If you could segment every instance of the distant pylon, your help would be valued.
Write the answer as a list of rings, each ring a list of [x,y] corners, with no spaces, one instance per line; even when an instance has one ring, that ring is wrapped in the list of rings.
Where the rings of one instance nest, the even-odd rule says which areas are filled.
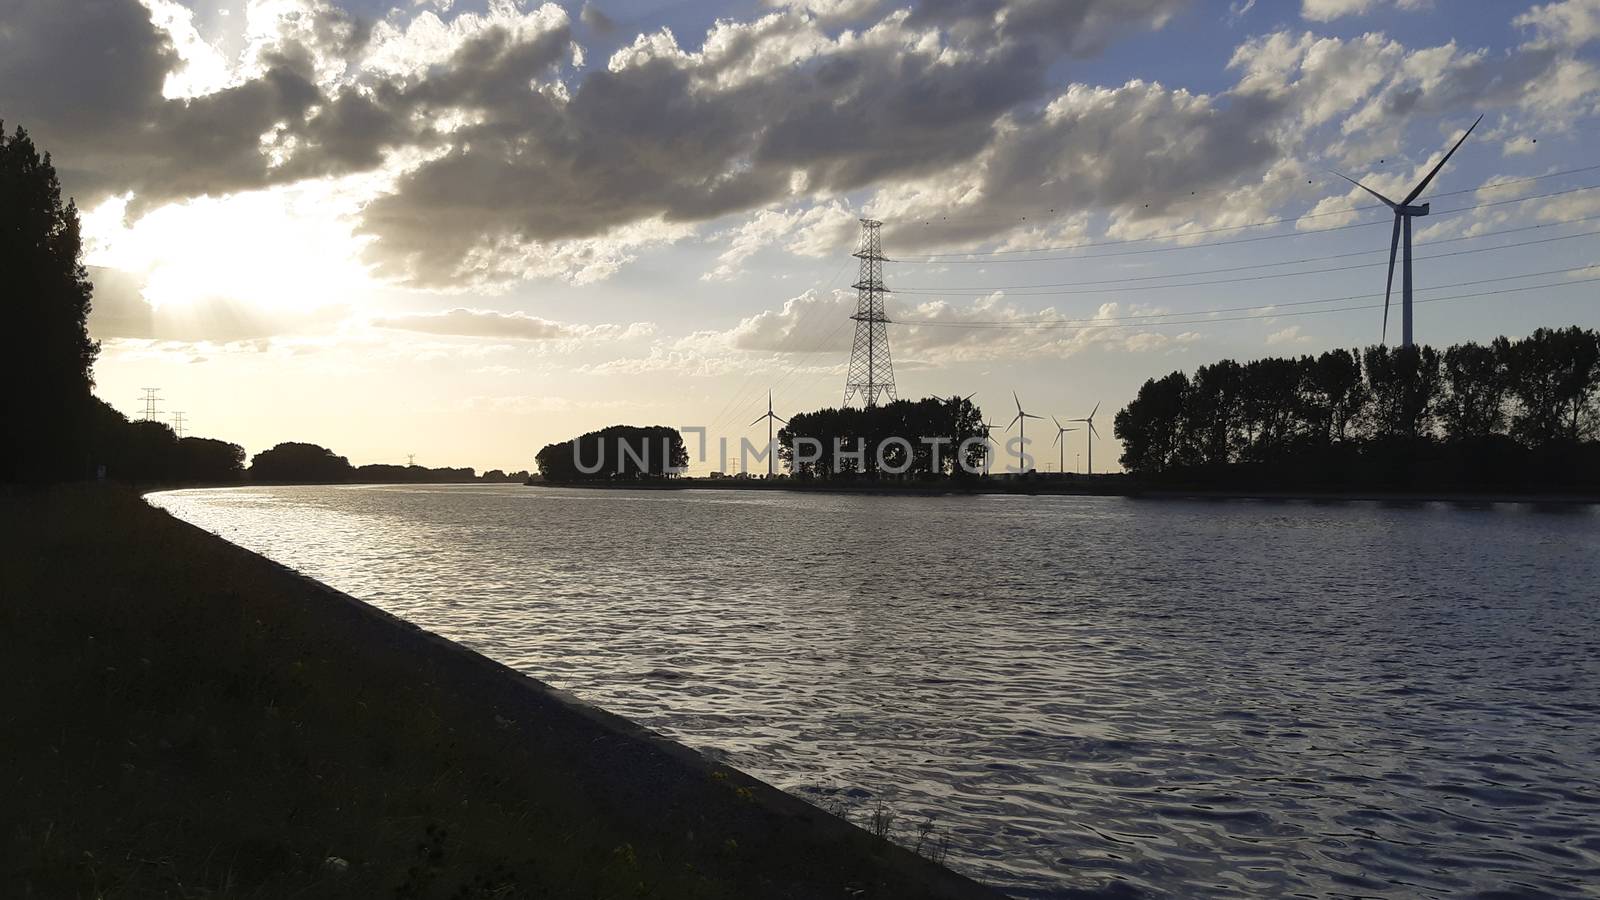
[[[159,388],[142,388],[143,398],[143,421],[154,421],[158,414],[157,401],[161,399],[158,395]]]
[[[883,282],[883,264],[886,260],[881,251],[880,221],[861,218],[862,230],[859,249],[853,255],[860,259],[859,278],[853,286],[858,290],[858,310],[851,318],[857,322],[844,397],[846,406],[859,392],[867,408],[876,406],[881,395],[895,401],[896,393],[887,330],[888,320],[885,313],[884,296],[888,291]]]
[[[182,411],[175,411],[173,414],[175,436],[180,439],[184,436],[184,427],[185,413]]]

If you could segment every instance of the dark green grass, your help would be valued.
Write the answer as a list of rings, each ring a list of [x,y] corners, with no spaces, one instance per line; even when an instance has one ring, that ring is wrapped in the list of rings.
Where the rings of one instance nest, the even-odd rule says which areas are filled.
[[[353,606],[282,569],[177,522],[127,492],[83,488],[0,499],[0,897],[396,898],[982,896],[982,889],[751,780],[627,729],[623,722],[562,705],[496,665]]]

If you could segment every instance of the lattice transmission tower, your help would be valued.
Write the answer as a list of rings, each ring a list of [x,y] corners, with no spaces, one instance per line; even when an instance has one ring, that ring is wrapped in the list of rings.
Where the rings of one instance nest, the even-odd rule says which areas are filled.
[[[880,397],[896,400],[896,393],[888,337],[884,298],[888,291],[883,282],[883,264],[886,260],[881,251],[881,221],[861,218],[862,230],[859,249],[853,255],[860,260],[858,281],[852,286],[858,290],[858,309],[851,318],[857,322],[844,397],[845,406],[859,393],[868,408],[877,406]]]
[[[160,411],[155,404],[162,399],[158,394],[159,388],[142,388],[143,416],[143,421],[155,421]]]

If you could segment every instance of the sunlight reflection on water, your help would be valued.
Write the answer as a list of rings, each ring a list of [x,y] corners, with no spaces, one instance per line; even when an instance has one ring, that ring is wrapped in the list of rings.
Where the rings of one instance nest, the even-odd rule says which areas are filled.
[[[950,838],[952,865],[1020,896],[1043,896],[1118,880],[1157,896],[1586,895],[1600,880],[1600,516],[1593,508],[1161,501],[1052,497],[881,497],[718,492],[583,491],[500,486],[331,486],[178,491],[151,500],[192,522],[819,803],[893,804],[908,835],[926,815]]]

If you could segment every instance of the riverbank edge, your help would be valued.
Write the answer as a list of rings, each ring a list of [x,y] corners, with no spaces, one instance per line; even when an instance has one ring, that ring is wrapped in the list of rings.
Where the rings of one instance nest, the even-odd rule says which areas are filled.
[[[549,489],[567,488],[593,490],[715,490],[904,496],[974,496],[995,495],[1117,497],[1139,500],[1215,500],[1337,502],[1450,503],[1467,504],[1600,505],[1600,494],[1367,491],[1335,492],[1330,491],[1225,489],[1146,486],[1121,488],[1032,482],[986,486],[846,485],[792,483],[737,479],[678,479],[670,481],[629,483],[528,481],[525,486]]]
[[[488,745],[508,739],[560,744],[557,753],[577,762],[571,772],[538,772],[538,778],[567,780],[611,816],[619,816],[645,833],[694,819],[702,825],[725,824],[715,835],[719,847],[777,850],[769,878],[763,873],[748,896],[834,897],[842,879],[846,893],[857,897],[996,898],[1003,895],[743,772],[521,672],[183,520],[149,503],[144,496],[165,491],[135,492],[113,486],[72,488],[79,494],[133,499],[148,515],[160,517],[150,533],[168,525],[209,552],[231,557],[252,574],[253,585],[290,598],[297,608],[314,608],[327,635],[352,638],[360,647],[350,655],[355,666],[376,655],[415,671],[426,687],[477,708],[455,710],[481,726],[482,734],[461,734],[460,741]],[[743,859],[718,876],[742,884],[763,867],[760,860]],[[38,491],[0,494],[0,502],[45,503]],[[698,839],[692,830],[686,840],[696,846],[710,842],[712,833]],[[171,545],[152,540],[151,553],[171,552]],[[661,849],[668,858],[684,849],[681,843]],[[230,584],[217,584],[218,595],[234,593]],[[641,858],[659,848],[637,846]],[[173,641],[191,639],[191,635],[173,634]]]

